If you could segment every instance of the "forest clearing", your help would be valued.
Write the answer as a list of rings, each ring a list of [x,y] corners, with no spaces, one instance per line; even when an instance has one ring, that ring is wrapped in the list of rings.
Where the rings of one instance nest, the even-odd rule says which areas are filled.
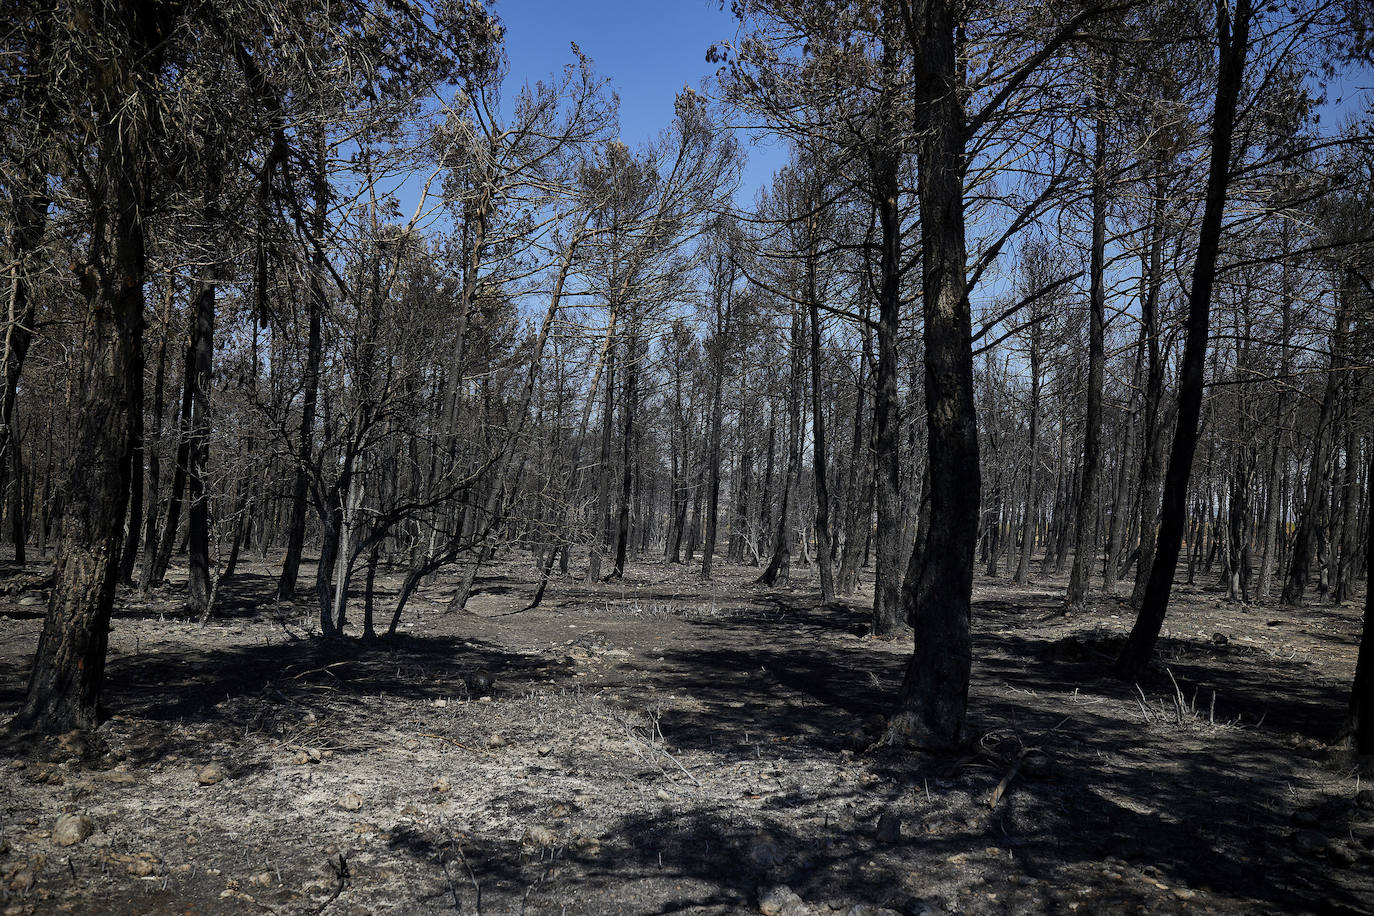
[[[0,914],[759,913],[765,916],[1017,913],[1374,913],[1374,2],[1333,0],[12,0],[0,25]]]
[[[174,591],[120,601],[111,643],[110,718],[90,736],[59,736],[38,746],[6,745],[0,789],[13,816],[3,836],[9,899],[18,912],[130,913],[750,913],[787,887],[804,903],[782,913],[1367,913],[1374,898],[1374,792],[1335,737],[1353,666],[1359,613],[1347,606],[1282,618],[1226,602],[1217,588],[1181,587],[1158,673],[1136,688],[1104,676],[1130,622],[1121,600],[1098,597],[1082,615],[1062,616],[1062,576],[1022,587],[984,578],[975,585],[975,652],[967,747],[957,756],[917,761],[877,744],[907,651],[867,635],[862,597],[825,607],[801,569],[789,587],[755,587],[756,568],[727,567],[709,588],[683,569],[645,566],[613,588],[559,580],[540,609],[525,610],[538,573],[527,556],[483,575],[465,613],[445,613],[451,582],[426,590],[395,643],[311,642],[308,615],[274,604],[270,569],[248,569],[208,629],[185,617]],[[6,598],[0,714],[16,707],[39,614]],[[60,811],[91,818],[95,833],[77,846],[57,846],[52,835]],[[394,574],[379,580],[379,594],[395,595]]]

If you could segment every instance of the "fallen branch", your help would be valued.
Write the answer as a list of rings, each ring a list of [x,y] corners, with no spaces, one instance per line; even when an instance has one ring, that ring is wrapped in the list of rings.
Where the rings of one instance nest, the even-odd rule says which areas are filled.
[[[1011,783],[1018,773],[1027,750],[1022,748],[1001,780],[992,793],[988,801],[988,809],[992,811],[1006,794]]]

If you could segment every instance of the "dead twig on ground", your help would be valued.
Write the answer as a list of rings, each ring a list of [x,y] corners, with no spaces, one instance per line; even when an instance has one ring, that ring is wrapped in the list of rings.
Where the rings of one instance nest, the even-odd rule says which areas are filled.
[[[1017,755],[1003,777],[989,797],[988,804],[989,810],[994,810],[1007,791],[1011,783],[1019,772],[1023,760],[1027,752],[1027,748],[1023,747]]]
[[[621,719],[620,723],[628,737],[647,747],[671,761],[698,788],[702,787],[700,781],[672,754],[663,745],[664,739],[656,716],[649,714],[650,721],[654,738],[647,738],[639,732],[639,727],[630,723],[628,719]],[[654,758],[649,759],[665,778],[672,782],[674,781],[665,769]]]
[[[467,746],[450,738],[441,735],[430,733],[422,733],[420,737],[430,738],[442,741],[464,750],[476,753],[478,750]]]

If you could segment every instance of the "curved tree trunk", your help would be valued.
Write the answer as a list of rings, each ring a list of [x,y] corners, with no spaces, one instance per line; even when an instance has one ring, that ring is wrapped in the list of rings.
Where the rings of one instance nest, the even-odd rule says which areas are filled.
[[[93,173],[101,179],[88,262],[80,278],[86,306],[81,386],[62,531],[46,617],[16,725],[20,729],[54,733],[97,725],[129,486],[129,436],[134,374],[141,374],[145,265],[144,221],[139,216],[146,197],[143,165],[133,137],[111,113],[127,100],[102,95],[97,108],[104,108]],[[155,19],[128,29],[141,57],[154,58],[161,40]],[[150,65],[142,58],[136,66]]]
[[[1202,403],[1211,296],[1215,278],[1229,174],[1237,101],[1243,83],[1251,14],[1250,0],[1235,0],[1233,20],[1224,3],[1217,6],[1220,60],[1207,191],[1189,300],[1187,331],[1181,365],[1177,426],[1165,482],[1159,536],[1141,611],[1116,665],[1117,675],[1126,680],[1138,680],[1150,661],[1168,606],[1186,518],[1187,489],[1195,450]]]

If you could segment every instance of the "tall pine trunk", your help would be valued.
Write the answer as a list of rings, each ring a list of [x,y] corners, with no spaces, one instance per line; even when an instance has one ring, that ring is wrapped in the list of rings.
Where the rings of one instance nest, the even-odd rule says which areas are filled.
[[[1040,322],[1035,320],[1037,316],[1032,316],[1033,323],[1029,331],[1030,399],[1029,459],[1027,473],[1027,485],[1020,547],[1017,566],[1012,580],[1014,584],[1028,584],[1034,544],[1036,539],[1039,472],[1041,370],[1042,358],[1041,339],[1043,335]]]
[[[722,451],[721,433],[723,409],[722,398],[726,353],[729,343],[730,306],[726,292],[727,300],[718,312],[718,323],[716,336],[713,342],[712,381],[707,450],[707,480],[705,530],[701,574],[703,579],[711,579],[717,537]]]
[[[788,435],[786,465],[782,485],[779,514],[776,526],[772,556],[768,565],[756,581],[760,584],[772,586],[780,579],[790,578],[792,521],[798,514],[798,493],[800,478],[802,376],[800,312],[794,307],[792,316],[790,374],[787,398],[787,411]]]
[[[61,536],[46,615],[23,700],[14,724],[20,729],[54,733],[97,725],[129,486],[130,412],[133,404],[134,376],[143,372],[141,345],[144,317],[145,245],[143,211],[146,204],[144,162],[134,134],[115,113],[127,106],[136,109],[145,101],[138,94],[126,99],[121,79],[118,90],[97,95],[96,194],[88,260],[79,276],[86,310],[83,334],[82,373]],[[141,19],[128,10],[107,11],[130,38],[137,61],[125,67],[154,67],[163,38],[158,17]]]
[[[878,187],[878,207],[881,232],[881,282],[878,299],[879,313],[877,332],[878,357],[874,407],[874,448],[877,518],[873,626],[874,636],[891,637],[900,632],[904,624],[901,603],[902,578],[906,565],[902,560],[901,476],[898,439],[900,422],[897,388],[898,359],[897,341],[901,299],[900,281],[901,221],[898,209],[898,177],[895,157],[889,156],[875,176]]]
[[[1374,755],[1374,588],[1366,588],[1362,630],[1347,717],[1347,728],[1351,743],[1359,755]],[[1365,491],[1367,500],[1374,495],[1374,461],[1368,462]],[[1366,539],[1366,568],[1374,571],[1374,535]]]
[[[314,198],[313,230],[316,249],[310,256],[310,282],[307,297],[307,315],[308,329],[306,357],[303,373],[302,411],[292,491],[291,511],[287,545],[277,591],[278,600],[289,600],[294,597],[304,543],[310,470],[313,459],[314,428],[323,348],[322,325],[325,302],[325,265],[322,247],[326,225],[329,193],[326,154],[326,139],[322,128],[318,128],[315,138],[316,156],[313,194]]]
[[[188,524],[188,608],[205,618],[210,613],[209,524],[208,497],[205,485],[205,474],[209,451],[208,406],[215,314],[215,283],[207,280],[199,290],[192,318],[194,325],[191,348],[192,370],[187,376],[191,397],[191,411],[187,438]]]
[[[1140,612],[1126,644],[1117,660],[1116,673],[1125,680],[1138,680],[1149,663],[1167,611],[1186,518],[1188,485],[1196,446],[1202,404],[1211,297],[1215,279],[1230,169],[1237,101],[1243,84],[1251,15],[1251,0],[1236,0],[1232,11],[1223,1],[1217,4],[1220,68],[1217,88],[1208,183],[1191,288],[1189,292],[1187,330],[1181,364],[1177,426],[1165,482],[1159,532],[1155,555]]]
[[[1105,238],[1107,202],[1106,169],[1107,130],[1103,99],[1099,98],[1093,165],[1092,214],[1092,235],[1090,259],[1089,364],[1085,411],[1083,459],[1075,535],[1074,560],[1069,579],[1066,604],[1071,608],[1082,609],[1086,603],[1096,547],[1095,525],[1098,500],[1103,384],[1105,356],[1104,334],[1105,322]]]
[[[974,398],[971,318],[967,284],[963,182],[966,130],[956,48],[954,4],[945,0],[930,0],[922,6],[923,21],[909,20],[916,73],[915,81],[918,173],[923,269],[924,356],[930,486],[930,508],[924,541],[912,554],[903,589],[904,606],[914,631],[914,651],[906,669],[890,731],[894,738],[933,749],[952,748],[962,740],[971,666],[971,594],[980,497],[979,449]]]
[[[14,489],[13,510],[15,561],[21,564],[25,561],[24,550],[22,500],[23,468],[18,439],[14,430],[14,411],[23,367],[32,342],[37,306],[31,294],[30,266],[26,262],[42,244],[50,201],[46,179],[35,157],[24,180],[14,211],[9,248],[14,260],[9,288],[6,330],[3,343],[4,392],[0,402],[0,493],[8,486]]]
[[[1306,495],[1294,537],[1287,576],[1281,595],[1281,602],[1286,605],[1302,605],[1308,582],[1320,524],[1327,514],[1328,478],[1330,472],[1331,456],[1336,444],[1333,426],[1344,373],[1344,334],[1348,319],[1348,290],[1338,290],[1335,321],[1330,338],[1330,363],[1313,442]]]
[[[816,271],[818,235],[817,217],[814,212],[810,218],[806,284],[809,307],[812,422],[813,430],[813,472],[816,507],[815,517],[816,551],[822,597],[825,602],[833,601],[835,594],[829,514],[829,495],[824,408],[825,404],[821,362],[821,332]]]

